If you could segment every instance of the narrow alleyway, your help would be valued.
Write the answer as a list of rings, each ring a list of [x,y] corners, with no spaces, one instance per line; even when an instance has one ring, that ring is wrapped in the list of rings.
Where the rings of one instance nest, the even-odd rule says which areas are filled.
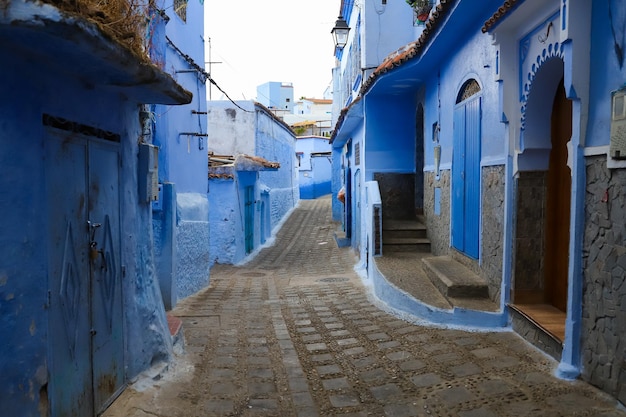
[[[352,270],[356,260],[349,248],[338,249],[334,241],[329,198],[303,201],[278,234],[275,245],[262,251],[253,261],[243,267],[217,266],[211,270],[211,284],[208,289],[181,302],[173,313],[184,321],[185,351],[159,380],[142,379],[127,389],[103,416],[108,417],[307,416],[447,416],[473,417],[506,416],[617,416],[626,414],[616,408],[616,402],[585,383],[558,380],[551,375],[556,363],[533,348],[512,332],[478,333],[413,325],[382,311],[371,302],[361,280]]]

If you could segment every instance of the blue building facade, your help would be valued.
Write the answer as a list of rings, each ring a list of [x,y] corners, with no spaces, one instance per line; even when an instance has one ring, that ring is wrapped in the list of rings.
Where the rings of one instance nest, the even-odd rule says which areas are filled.
[[[203,3],[196,0],[185,2],[174,2],[170,0],[165,6],[167,20],[162,58],[154,58],[182,86],[194,95],[192,102],[187,105],[175,107],[161,105],[153,106],[152,113],[154,142],[159,148],[159,179],[161,198],[153,204],[153,221],[157,269],[166,308],[172,309],[178,300],[189,296],[208,285],[210,264],[209,255],[209,209],[206,180],[208,173],[206,107],[206,83],[209,75],[204,71],[204,22]]]
[[[148,180],[150,172],[144,158],[152,144],[145,140],[143,103],[188,104],[192,96],[165,73],[131,53],[128,48],[104,35],[95,25],[43,3],[12,1],[6,5],[0,18],[0,60],[11,65],[1,65],[0,158],[1,163],[0,196],[0,334],[3,340],[0,357],[0,406],[3,414],[19,416],[95,415],[101,412],[133,376],[171,355],[171,340],[155,272],[152,246],[150,205]]]
[[[270,109],[270,110],[281,111],[288,113],[292,113],[294,108],[294,92],[292,83],[271,81],[263,84],[257,87],[257,102]]]
[[[208,105],[209,147],[213,161],[222,161],[209,168],[209,198],[211,206],[210,220],[211,224],[210,251],[212,262],[226,264],[239,264],[270,239],[300,199],[295,161],[295,133],[263,105],[253,102],[210,101]]]
[[[614,308],[623,297],[623,222],[610,213],[625,212],[620,183],[624,175],[621,144],[625,74],[621,44],[611,28],[623,27],[626,17],[625,9],[615,1],[486,2],[478,9],[472,1],[437,1],[419,37],[386,57],[359,87],[340,112],[333,136],[333,193],[344,187],[347,200],[332,213],[342,219],[352,246],[363,258],[377,295],[392,306],[425,319],[446,324],[501,327],[510,326],[560,363],[556,374],[565,378],[581,377],[624,402],[626,398],[623,363],[623,313]],[[376,197],[393,191],[414,190],[410,198],[400,204],[424,219],[433,256],[450,258],[484,280],[496,311],[434,309],[392,286],[376,267],[376,250]],[[558,321],[564,332],[549,331],[549,323],[527,321],[539,309]],[[355,41],[343,49],[334,86],[349,85],[342,70]],[[356,35],[359,19],[350,14],[350,24]]]
[[[296,141],[296,153],[298,160],[300,199],[314,199],[331,193],[331,148],[328,138],[319,136],[299,136]]]

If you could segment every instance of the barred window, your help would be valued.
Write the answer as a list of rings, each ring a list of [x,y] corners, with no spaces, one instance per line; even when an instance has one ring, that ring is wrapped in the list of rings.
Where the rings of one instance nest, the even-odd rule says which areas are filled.
[[[466,81],[462,87],[457,97],[456,104],[460,103],[464,101],[474,95],[479,93],[481,90],[480,86],[475,79],[471,79]]]
[[[174,0],[174,9],[177,15],[185,22],[186,22],[186,12],[187,8],[188,0]]]

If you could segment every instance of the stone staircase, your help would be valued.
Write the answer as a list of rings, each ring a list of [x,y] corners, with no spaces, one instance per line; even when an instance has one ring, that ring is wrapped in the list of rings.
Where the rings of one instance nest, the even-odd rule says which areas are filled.
[[[384,268],[389,270],[388,274],[396,276],[397,284],[411,294],[419,270],[423,276],[425,281],[421,286],[419,291],[413,296],[428,304],[438,306],[446,305],[481,311],[498,311],[498,305],[489,298],[489,289],[486,281],[472,271],[453,256],[432,256],[431,251],[431,244],[427,236],[427,231],[421,216],[413,220],[383,219],[383,259],[382,264]],[[407,267],[411,272],[411,278],[405,277],[402,273]],[[432,291],[425,291],[426,286],[432,287]],[[420,266],[415,265],[416,261]]]
[[[422,259],[423,267],[428,277],[442,295],[449,299],[489,299],[488,286],[484,279],[474,273],[459,262],[449,256],[426,257]]]
[[[427,237],[426,232],[426,228],[420,219],[412,220],[403,220],[383,219],[383,252],[430,252],[430,241]]]

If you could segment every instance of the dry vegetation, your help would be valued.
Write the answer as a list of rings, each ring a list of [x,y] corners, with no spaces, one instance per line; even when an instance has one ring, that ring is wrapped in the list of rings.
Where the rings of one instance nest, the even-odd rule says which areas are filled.
[[[147,58],[144,42],[144,36],[146,27],[148,2],[136,0],[41,0],[45,3],[48,3],[67,13],[79,16],[99,26],[103,32],[128,48],[135,54],[143,59]]]

